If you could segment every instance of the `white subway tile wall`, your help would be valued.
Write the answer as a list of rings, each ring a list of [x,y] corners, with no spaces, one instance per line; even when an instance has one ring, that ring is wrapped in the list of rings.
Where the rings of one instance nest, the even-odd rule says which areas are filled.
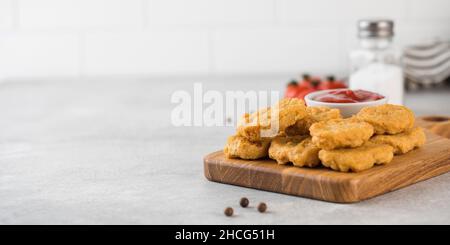
[[[13,11],[14,7],[13,6],[13,1],[15,0],[0,0],[0,31],[5,30],[12,29],[13,27]]]
[[[278,15],[282,21],[287,23],[294,22],[341,22],[354,24],[355,20],[368,17],[375,18],[379,17],[390,18],[395,20],[404,19],[406,15],[406,0],[313,0],[277,0],[279,8],[277,8],[278,12]]]
[[[450,1],[446,0],[411,0],[411,4],[410,11],[411,18],[422,20],[426,20],[441,19],[448,22],[446,22],[446,27],[450,28],[450,21],[449,17],[450,13]]]
[[[300,32],[298,28],[276,27],[269,28],[256,28],[236,30],[224,30],[216,31],[212,39],[214,56],[212,69],[216,72],[221,73],[260,73],[270,72],[291,73],[300,69],[315,72],[323,72],[323,68],[335,72],[339,64],[338,56],[339,50],[338,38],[334,41],[329,41],[339,36],[338,30],[331,28],[317,28],[303,27]]]
[[[209,26],[232,24],[238,25],[251,23],[268,24],[273,23],[274,19],[274,0],[149,0],[147,7],[148,19],[149,25],[180,25],[184,26],[188,25]]]
[[[390,18],[396,20],[396,42],[399,46],[436,38],[450,41],[450,0],[207,0],[0,0],[0,77],[15,78],[66,76],[90,76],[131,75],[148,76],[157,75],[178,76],[182,75],[289,74],[294,75],[304,71],[320,73],[336,73],[345,74],[347,70],[347,52],[356,42],[356,20],[369,17]]]
[[[79,36],[75,34],[67,33],[37,32],[28,32],[24,33],[18,32],[11,32],[13,33],[0,34],[0,72],[2,77],[23,77],[27,78],[53,76],[78,76],[80,72],[79,65],[80,67],[80,43]]]
[[[76,28],[122,28],[126,27],[133,28],[140,28],[142,25],[143,13],[141,0],[19,0],[18,12],[20,27],[25,29],[36,28],[50,28],[59,29],[65,28],[69,29]]]
[[[102,75],[119,74],[123,75],[168,74],[172,73],[177,74],[183,73],[190,74],[207,73],[209,60],[208,51],[208,33],[200,31],[180,31],[153,31],[125,32],[89,33],[85,35],[84,42],[85,60],[83,70],[87,75]]]

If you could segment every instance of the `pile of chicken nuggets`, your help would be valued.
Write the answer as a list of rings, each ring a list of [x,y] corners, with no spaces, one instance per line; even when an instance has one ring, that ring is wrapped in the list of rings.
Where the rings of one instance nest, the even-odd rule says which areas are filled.
[[[423,129],[419,127],[414,127],[414,114],[411,110],[404,106],[388,104],[363,108],[358,114],[348,118],[342,118],[339,110],[326,107],[306,107],[302,100],[293,98],[286,98],[278,102],[274,107],[261,109],[251,114],[245,114],[237,127],[236,134],[228,138],[224,151],[225,155],[230,158],[238,158],[250,160],[270,157],[279,164],[291,164],[298,167],[310,167],[323,166],[338,171],[347,172],[351,171],[356,172],[368,169],[378,164],[386,164],[392,161],[394,155],[403,154],[423,145],[426,139]],[[267,136],[260,132],[268,130],[276,128],[276,132]],[[276,121],[278,127],[271,127]]]

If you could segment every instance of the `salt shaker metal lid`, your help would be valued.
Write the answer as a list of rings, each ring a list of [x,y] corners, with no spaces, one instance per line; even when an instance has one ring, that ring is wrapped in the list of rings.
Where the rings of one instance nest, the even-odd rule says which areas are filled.
[[[373,37],[375,38],[379,37],[388,38],[393,36],[394,34],[394,23],[392,20],[384,19],[364,19],[358,21],[358,36],[361,38],[369,38]]]

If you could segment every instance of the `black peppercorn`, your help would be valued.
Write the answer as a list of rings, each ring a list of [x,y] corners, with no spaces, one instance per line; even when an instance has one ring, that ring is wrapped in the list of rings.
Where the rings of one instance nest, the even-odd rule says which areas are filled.
[[[224,214],[229,217],[233,215],[233,209],[230,207],[228,207],[224,210]]]
[[[240,201],[240,203],[241,207],[245,207],[244,208],[248,206],[249,205],[249,201],[246,197],[242,197]]]
[[[258,211],[262,213],[264,213],[266,211],[267,207],[267,205],[263,202],[261,202],[258,206]]]

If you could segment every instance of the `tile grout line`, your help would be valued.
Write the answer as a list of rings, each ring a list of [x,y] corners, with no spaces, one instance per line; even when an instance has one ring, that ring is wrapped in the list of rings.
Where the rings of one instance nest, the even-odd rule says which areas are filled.
[[[404,14],[404,18],[406,22],[406,23],[410,22],[411,10],[412,5],[411,1],[405,0],[403,2],[404,13],[402,14]]]
[[[278,9],[278,0],[273,0],[273,5],[272,3],[273,9],[273,19],[272,21],[274,25],[275,25],[279,24],[280,20],[279,22]]]
[[[13,10],[12,24],[13,30],[17,30],[16,31],[20,28],[20,4],[19,0],[12,0],[12,12]]]
[[[213,28],[209,27],[207,30],[207,34],[208,52],[208,74],[209,76],[214,75],[215,71],[214,52],[214,34],[215,30]]]
[[[347,62],[348,56],[348,52],[349,52],[348,48],[346,44],[346,25],[342,23],[339,23],[337,28],[338,30],[338,48],[339,46],[338,55],[338,67],[336,67],[334,72],[338,73],[343,72],[344,74],[348,72],[350,67],[339,67],[339,63],[343,62],[346,66],[348,66],[348,60]]]
[[[86,56],[85,51],[86,51],[85,47],[85,43],[86,35],[85,31],[79,31],[78,34],[78,40],[79,52],[78,59],[79,57],[78,66],[78,75],[81,79],[82,78],[87,74],[85,74],[86,66],[85,68]]]
[[[150,5],[149,4],[149,0],[141,0],[141,5],[142,11],[141,9],[142,19],[142,29],[145,30],[148,28],[149,24],[149,20],[148,11],[147,11]]]

